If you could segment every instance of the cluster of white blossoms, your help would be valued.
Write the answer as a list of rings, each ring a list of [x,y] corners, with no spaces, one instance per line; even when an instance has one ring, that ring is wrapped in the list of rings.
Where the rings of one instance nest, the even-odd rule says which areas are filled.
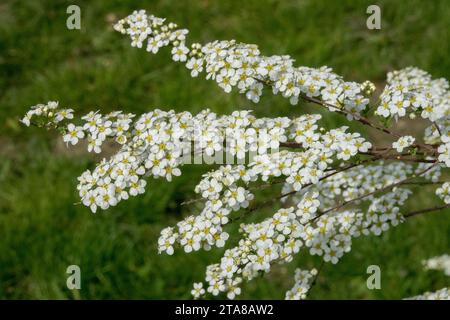
[[[236,247],[226,250],[220,262],[207,267],[205,280],[208,284],[208,292],[217,295],[221,292],[226,292],[228,297],[236,295],[240,291],[239,284],[244,280],[251,280],[261,272],[269,272],[273,264],[291,262],[296,254],[304,247],[312,255],[322,256],[324,262],[330,262],[335,265],[344,254],[351,251],[352,239],[364,235],[374,234],[379,235],[388,229],[390,225],[396,225],[403,219],[398,207],[403,205],[411,191],[405,189],[398,188],[384,195],[373,199],[365,215],[362,210],[322,211],[318,192],[306,192],[296,207],[283,208],[277,211],[273,217],[267,219],[260,223],[245,224],[241,225],[242,238]],[[294,298],[290,294],[286,297]]]
[[[207,267],[205,279],[208,283],[207,291],[213,295],[217,295],[222,292],[226,292],[228,298],[232,298],[240,293],[240,285],[244,278],[249,280],[255,277],[260,271],[265,272],[269,272],[272,262],[291,261],[294,254],[298,253],[303,244],[301,237],[303,232],[303,228],[299,221],[298,216],[302,215],[304,211],[316,211],[318,204],[315,198],[318,194],[306,195],[304,201],[298,205],[297,210],[293,207],[286,209],[281,209],[271,218],[267,219],[260,223],[253,224],[241,225],[241,229],[243,237],[239,242],[238,246],[225,251],[220,263],[211,265]]]
[[[445,110],[445,116],[437,120],[430,126],[426,128],[424,137],[424,141],[429,144],[437,144],[438,146],[437,150],[439,155],[438,160],[443,163],[448,167],[450,167],[450,108]]]
[[[397,141],[392,144],[392,147],[397,150],[396,151],[400,153],[403,152],[404,149],[409,147],[414,144],[415,138],[411,136],[401,136]]]
[[[388,73],[387,85],[380,97],[381,102],[375,113],[385,118],[392,117],[397,118],[405,116],[407,113],[412,118],[418,115],[433,122],[433,124],[425,130],[425,141],[428,143],[435,143],[439,144],[437,151],[439,154],[438,160],[450,168],[450,97],[449,84],[446,79],[432,79],[431,75],[424,71],[413,67],[409,67],[402,70]]]
[[[41,119],[45,119],[45,124],[53,125],[55,126],[59,123],[65,119],[73,119],[73,109],[58,109],[58,102],[54,101],[50,101],[45,104],[39,104],[31,107],[29,111],[26,114],[20,121],[27,126],[30,126],[32,119],[37,119],[38,122]],[[44,123],[40,121],[37,125],[44,125]]]
[[[233,166],[222,166],[217,170],[207,173],[194,190],[206,201],[203,209],[198,216],[190,216],[178,223],[176,229],[172,228],[164,229],[158,242],[160,252],[165,251],[172,255],[174,248],[174,244],[180,244],[186,252],[196,251],[203,247],[208,248],[213,245],[222,247],[229,234],[223,231],[223,225],[228,223],[230,213],[248,207],[254,196],[248,189],[249,183],[259,180],[266,181],[271,177],[285,177],[285,182],[291,186],[293,190],[299,191],[305,186],[315,184],[325,175],[325,171],[335,159],[348,160],[359,152],[365,152],[372,146],[356,133],[346,133],[347,127],[331,130],[322,134],[315,131],[316,126],[314,124],[318,117],[303,116],[294,121],[294,128],[302,128],[292,133],[297,141],[301,141],[304,151],[298,152],[292,152],[285,150],[269,154],[256,155],[253,162],[246,166],[241,165]]]
[[[450,255],[446,254],[443,255],[434,257],[423,261],[424,266],[426,270],[439,270],[444,271],[445,275],[450,276]]]
[[[88,142],[87,150],[90,152],[100,153],[102,144],[109,138],[115,138],[116,142],[122,145],[126,143],[129,136],[130,123],[132,122],[133,114],[124,114],[120,111],[116,111],[105,115],[102,115],[97,112],[91,112],[81,118],[85,124],[80,125],[76,125],[72,123],[60,123],[64,120],[71,120],[74,118],[73,109],[59,109],[58,102],[51,101],[46,104],[40,104],[31,107],[24,117],[21,122],[28,126],[34,124],[38,126],[53,127],[62,130],[64,143],[75,145],[85,137]]]
[[[164,24],[164,19],[154,17],[140,10],[121,20],[115,25],[115,29],[130,36],[133,46],[141,47],[143,41],[147,39],[151,49],[146,49],[153,53],[157,52],[152,44],[157,39],[158,47],[171,44],[173,46],[172,53],[174,61],[186,62],[186,66],[194,77],[205,71],[207,79],[214,79],[225,92],[229,92],[236,86],[240,92],[245,93],[247,98],[255,103],[259,101],[263,90],[263,84],[269,84],[275,94],[279,93],[284,97],[288,98],[292,104],[297,104],[300,97],[317,98],[329,104],[328,108],[332,111],[343,109],[347,111],[349,118],[358,117],[359,113],[366,108],[369,102],[368,96],[376,89],[369,81],[363,84],[344,81],[342,77],[332,72],[331,68],[325,67],[318,68],[298,67],[293,66],[294,60],[288,56],[263,56],[256,45],[240,43],[233,40],[229,41],[216,41],[201,45],[195,42],[189,50],[185,44],[186,29],[171,31],[177,26],[172,23]],[[180,39],[179,34],[183,34]]]
[[[306,270],[296,269],[294,278],[295,284],[291,289],[286,292],[285,300],[301,300],[305,299],[315,277],[318,273],[317,269]]]
[[[410,164],[402,162],[394,162],[386,163],[381,161],[377,164],[358,167],[348,170],[339,172],[316,184],[309,188],[320,193],[320,201],[324,210],[332,208],[342,202],[353,201],[358,204],[363,201],[370,201],[375,198],[371,196],[364,197],[364,196],[405,180],[410,174],[418,174],[425,170],[429,170],[421,176],[431,182],[437,182],[441,174],[440,167],[427,164],[418,164],[415,168]],[[303,193],[299,192],[291,195],[283,199],[284,202],[292,201],[297,203],[301,198]],[[290,185],[284,183],[282,194],[290,194],[293,189]],[[354,201],[357,198],[361,198],[361,201]]]
[[[442,78],[433,80],[431,76],[426,72],[417,68],[409,67],[399,71],[389,72],[387,76],[387,84],[380,97],[381,102],[376,111],[376,114],[386,118],[391,117],[399,118],[409,114],[419,114],[422,118],[434,121],[441,119],[449,115],[450,101],[450,94],[448,81]]]
[[[138,10],[126,18],[119,21],[113,26],[115,30],[130,36],[131,40],[131,46],[141,48],[146,41],[146,50],[153,53],[157,53],[159,49],[170,45],[173,46],[172,53],[174,61],[186,61],[186,55],[189,51],[184,42],[188,31],[187,29],[177,29],[177,25],[173,23],[166,24],[164,19],[156,17],[152,15],[147,15],[145,10]]]
[[[236,111],[225,117],[205,110],[194,116],[188,112],[163,111],[158,109],[142,115],[133,121],[135,115],[122,113],[118,111],[103,115],[96,112],[91,112],[81,118],[84,123],[77,125],[70,123],[62,123],[57,116],[68,109],[58,110],[56,103],[50,103],[51,109],[43,105],[31,109],[22,121],[29,125],[31,120],[40,122],[42,126],[56,126],[63,131],[65,141],[74,145],[86,137],[88,143],[88,151],[100,152],[102,145],[107,138],[113,138],[122,146],[118,152],[109,159],[103,159],[93,171],[87,170],[79,178],[78,190],[83,204],[90,207],[94,213],[98,208],[105,209],[127,199],[130,195],[135,196],[144,192],[146,184],[145,177],[163,177],[169,181],[182,173],[178,167],[191,161],[192,153],[212,156],[222,151],[244,161],[247,154],[252,153],[254,157],[249,165],[250,169],[245,176],[241,176],[245,168],[238,167],[238,177],[246,183],[260,175],[264,181],[270,176],[287,175],[287,182],[293,185],[294,189],[299,190],[302,184],[316,183],[334,157],[340,160],[348,160],[359,152],[367,152],[371,146],[359,133],[346,133],[347,126],[321,133],[316,122],[320,119],[320,115],[306,115],[291,120],[287,118],[256,118],[248,111]],[[202,191],[202,196],[210,200],[205,214],[211,211],[226,215],[232,210],[238,210],[242,202],[236,201],[244,197],[250,197],[250,193],[216,177],[215,181],[228,186],[211,193]],[[305,153],[280,153],[276,152],[285,143],[300,144]],[[218,202],[219,194],[223,189],[225,198]],[[54,111],[45,113],[44,109]]]
[[[450,300],[450,288],[445,288],[432,292],[426,292],[420,295],[412,297],[405,299],[406,300]]]
[[[294,66],[294,60],[286,55],[262,56],[257,46],[230,41],[215,41],[205,44],[186,45],[187,30],[140,10],[119,21],[113,28],[131,38],[132,45],[156,54],[163,47],[169,47],[174,61],[184,62],[194,78],[204,72],[207,79],[212,79],[227,93],[235,88],[253,102],[258,103],[265,86],[296,104],[302,99],[346,115],[348,120],[354,120],[398,139],[392,145],[375,147],[357,132],[351,132],[347,126],[325,129],[319,125],[320,115],[314,114],[295,117],[257,118],[249,110],[238,110],[229,115],[219,115],[207,109],[195,114],[156,109],[138,116],[117,111],[104,115],[96,111],[75,120],[72,109],[61,109],[56,101],[33,106],[22,120],[23,124],[58,129],[67,145],[74,145],[86,139],[88,152],[101,153],[103,143],[114,140],[118,147],[109,159],[104,158],[95,168],[81,174],[77,188],[83,204],[94,212],[114,206],[121,201],[145,192],[148,177],[170,180],[181,173],[180,167],[185,164],[219,164],[203,175],[195,190],[199,196],[198,214],[185,217],[175,225],[163,229],[158,240],[158,252],[171,254],[180,247],[186,252],[225,246],[230,236],[227,224],[241,220],[240,235],[234,247],[226,249],[220,261],[207,267],[204,282],[195,283],[191,292],[195,299],[208,293],[213,295],[226,294],[230,300],[241,294],[242,283],[271,270],[274,265],[293,261],[296,256],[303,254],[320,256],[323,263],[337,263],[343,255],[351,250],[353,239],[363,235],[379,235],[413,215],[446,207],[428,208],[405,213],[403,207],[416,186],[440,184],[435,193],[450,206],[450,182],[439,181],[441,176],[448,177],[443,170],[450,167],[450,98],[448,82],[443,79],[433,80],[429,74],[414,67],[389,73],[386,86],[376,106],[370,106],[370,97],[376,88],[369,80],[361,84],[347,81],[327,67],[315,68]],[[410,135],[400,137],[386,127],[390,118],[398,119],[408,114],[412,118],[418,115],[432,122],[425,132],[423,145]],[[286,299],[304,299],[317,274],[315,269],[304,271],[296,269],[295,286],[286,293]],[[251,223],[243,221],[260,208],[277,201],[281,207],[272,215]],[[281,190],[262,203],[254,201],[259,189],[273,187],[279,185]],[[371,112],[383,119],[384,125],[372,123],[368,117]],[[419,297],[448,297],[448,289]]]
[[[369,111],[369,98],[375,90],[375,86],[367,80],[362,84],[346,81],[327,67],[315,68],[294,66],[294,59],[287,55],[262,56],[256,45],[239,43],[234,40],[228,41],[215,41],[202,45],[194,42],[189,50],[185,45],[187,29],[176,29],[176,25],[147,14],[142,9],[121,20],[115,25],[115,29],[130,36],[134,46],[142,46],[142,41],[148,39],[150,44],[156,36],[167,40],[158,40],[163,45],[172,45],[173,60],[185,62],[193,77],[197,76],[204,71],[207,79],[214,79],[225,92],[230,92],[234,86],[250,100],[256,103],[260,100],[264,86],[269,86],[274,94],[279,93],[290,100],[291,104],[297,104],[300,98],[318,103],[332,111],[339,111],[345,113],[348,119],[360,119],[362,112]],[[420,69],[409,67],[402,70],[388,73],[387,84],[380,97],[380,102],[374,113],[384,118],[398,118],[409,114],[413,118],[417,113],[423,118],[434,122],[439,129],[442,144],[438,147],[439,161],[450,167],[450,126],[446,125],[450,116],[450,94],[448,81],[444,79],[432,79],[431,75]],[[152,49],[153,53],[158,52]]]

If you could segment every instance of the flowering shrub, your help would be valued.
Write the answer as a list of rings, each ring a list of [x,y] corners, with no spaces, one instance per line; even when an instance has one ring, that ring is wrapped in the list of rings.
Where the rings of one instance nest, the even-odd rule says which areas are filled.
[[[327,67],[318,68],[296,67],[290,56],[262,56],[257,46],[230,41],[215,41],[204,45],[186,42],[188,31],[140,10],[120,21],[113,28],[131,38],[131,45],[155,54],[163,47],[170,47],[173,61],[184,63],[193,78],[205,73],[206,79],[214,80],[226,93],[236,89],[254,103],[259,103],[265,87],[288,99],[293,106],[306,101],[374,129],[396,141],[389,145],[376,146],[357,132],[350,132],[349,127],[325,128],[320,125],[320,114],[303,115],[296,118],[257,118],[249,111],[236,111],[229,115],[218,115],[207,109],[195,115],[185,112],[154,110],[138,116],[119,111],[106,114],[93,111],[77,119],[72,109],[60,108],[57,102],[35,105],[22,120],[23,124],[58,129],[67,144],[75,145],[86,138],[88,152],[100,153],[105,141],[113,139],[120,147],[116,153],[79,177],[78,191],[83,204],[95,212],[117,205],[121,201],[145,192],[147,177],[171,179],[180,175],[183,163],[220,163],[219,167],[205,174],[195,188],[200,197],[189,202],[201,202],[200,212],[162,230],[158,242],[159,252],[170,254],[181,247],[186,253],[225,246],[230,236],[226,230],[228,224],[243,220],[263,206],[279,202],[282,207],[271,216],[254,223],[241,223],[238,245],[226,250],[220,261],[207,267],[205,277],[206,291],[202,282],[194,284],[193,297],[198,298],[208,293],[214,295],[225,293],[231,300],[241,293],[241,283],[270,271],[273,265],[292,261],[297,254],[321,255],[324,263],[336,264],[343,255],[351,250],[353,239],[370,234],[378,235],[416,215],[440,210],[450,206],[450,184],[444,181],[450,162],[450,95],[448,82],[444,79],[435,80],[427,73],[414,67],[388,73],[387,83],[379,97],[374,99],[375,86],[370,82],[358,83],[346,81]],[[403,207],[417,185],[435,187],[437,196],[445,203],[407,213]],[[307,271],[298,269],[295,275],[295,284],[286,294],[286,299],[304,299],[319,273],[320,268]],[[392,127],[401,117],[420,117],[430,122],[422,137],[399,136]],[[264,202],[255,201],[255,190],[282,185],[282,193]]]

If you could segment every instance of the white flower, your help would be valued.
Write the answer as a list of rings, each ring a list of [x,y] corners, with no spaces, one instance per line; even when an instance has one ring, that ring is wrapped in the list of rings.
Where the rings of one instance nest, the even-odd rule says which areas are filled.
[[[188,54],[189,50],[186,46],[182,45],[173,48],[171,52],[172,54],[172,58],[174,61],[178,61],[182,62],[186,61],[187,57],[187,52]]]
[[[159,48],[163,47],[165,44],[161,35],[156,35],[156,36],[148,38],[147,42],[147,46],[146,50],[151,53],[156,54],[159,50]]]
[[[392,147],[396,149],[398,153],[399,152],[403,152],[403,149],[406,148],[410,147],[415,141],[415,138],[411,136],[401,136],[397,141],[392,144]]]
[[[446,204],[450,204],[450,182],[446,182],[442,184],[442,186],[436,189],[436,195],[443,200]]]
[[[201,296],[205,294],[205,290],[203,288],[203,283],[199,282],[200,283],[194,283],[193,286],[193,290],[191,290],[191,293],[195,300],[196,299],[197,299],[201,297]]]
[[[63,138],[64,142],[69,143],[69,142],[73,145],[77,144],[80,138],[81,140],[84,136],[83,128],[75,125],[71,123],[71,124],[68,125],[67,130],[68,131],[67,133]]]
[[[186,66],[187,68],[192,70],[191,72],[191,76],[194,77],[198,76],[199,73],[202,72],[203,68],[203,60],[201,59],[191,58],[186,64]]]

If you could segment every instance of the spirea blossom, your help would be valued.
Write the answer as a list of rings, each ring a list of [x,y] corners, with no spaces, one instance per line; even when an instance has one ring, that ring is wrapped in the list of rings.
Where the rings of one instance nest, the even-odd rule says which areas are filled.
[[[410,147],[414,142],[415,140],[415,138],[411,136],[402,136],[404,137],[400,137],[397,141],[392,144],[392,147],[396,149],[398,153],[399,152],[403,152],[403,149]]]
[[[450,204],[450,184],[449,182],[445,182],[440,187],[436,189],[436,193],[440,199],[441,198],[446,204]]]

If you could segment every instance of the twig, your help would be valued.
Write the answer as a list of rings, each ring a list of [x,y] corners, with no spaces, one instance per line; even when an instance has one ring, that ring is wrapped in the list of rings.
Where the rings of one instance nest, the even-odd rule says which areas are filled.
[[[420,214],[432,212],[437,211],[448,208],[450,207],[450,204],[446,204],[446,205],[435,207],[423,209],[415,211],[413,211],[403,215],[405,218],[409,218]]]
[[[308,294],[310,293],[312,288],[316,283],[319,276],[325,264],[325,262],[326,261],[322,260],[320,265],[317,271],[317,273],[314,278],[312,282],[311,283],[310,290],[309,288]]]
[[[399,134],[395,133],[388,129],[372,122],[367,118],[361,115],[353,114],[342,108],[337,106],[318,99],[301,94],[300,97],[307,101],[326,108],[331,108],[338,113],[342,115],[348,115],[352,116],[356,120],[364,125],[368,126],[386,134],[390,135],[398,139],[398,138],[402,137]],[[415,143],[411,146],[427,150],[433,155],[436,154],[436,150],[432,145]],[[260,82],[265,85],[273,87],[273,84],[269,81],[259,79],[254,77],[255,80]]]
[[[442,133],[439,127],[435,121],[433,121],[433,124],[436,128],[440,136],[442,136]]]

